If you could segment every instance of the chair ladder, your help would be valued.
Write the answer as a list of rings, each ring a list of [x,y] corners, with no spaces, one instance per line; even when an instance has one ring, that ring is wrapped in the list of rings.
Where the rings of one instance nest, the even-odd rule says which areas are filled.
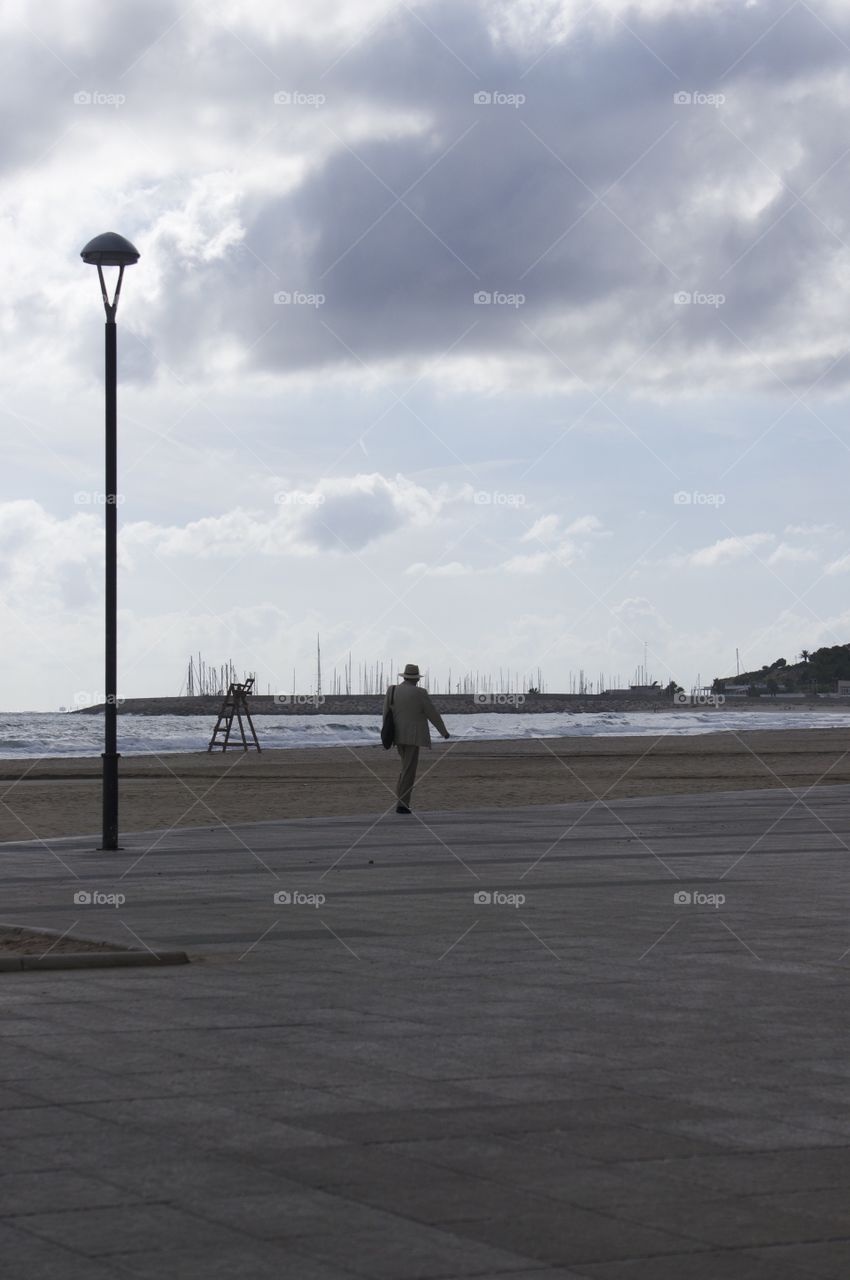
[[[225,751],[229,748],[239,748],[247,752],[252,745],[246,736],[243,720],[247,722],[253,742],[258,752],[261,750],[247,703],[247,697],[252,691],[254,680],[253,675],[244,682],[232,682],[220,709],[217,721],[207,750],[211,753],[215,747]],[[238,723],[239,735],[231,741],[234,719]]]

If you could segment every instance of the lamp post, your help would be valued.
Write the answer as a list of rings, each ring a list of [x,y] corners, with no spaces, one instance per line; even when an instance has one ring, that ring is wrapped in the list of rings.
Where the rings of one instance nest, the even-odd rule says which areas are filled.
[[[118,850],[117,662],[117,337],[116,314],[125,267],[135,264],[140,255],[133,245],[120,235],[111,232],[95,237],[81,251],[82,261],[96,266],[106,315],[105,332],[105,691],[105,749],[103,753],[103,819],[102,850]],[[118,266],[118,276],[113,297],[110,302],[102,267]]]

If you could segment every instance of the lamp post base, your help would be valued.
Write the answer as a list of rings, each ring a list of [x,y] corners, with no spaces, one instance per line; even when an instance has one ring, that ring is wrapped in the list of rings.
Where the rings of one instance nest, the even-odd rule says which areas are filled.
[[[121,754],[117,752],[104,752],[101,757],[103,762],[103,825],[102,844],[98,848],[104,851],[118,851],[121,847],[118,842],[118,762]]]

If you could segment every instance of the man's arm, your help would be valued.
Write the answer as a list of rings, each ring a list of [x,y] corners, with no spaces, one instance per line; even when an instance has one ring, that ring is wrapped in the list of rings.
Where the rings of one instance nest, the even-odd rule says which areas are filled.
[[[444,738],[448,738],[450,735],[439,713],[435,707],[428,692],[423,689],[423,707],[427,718]]]

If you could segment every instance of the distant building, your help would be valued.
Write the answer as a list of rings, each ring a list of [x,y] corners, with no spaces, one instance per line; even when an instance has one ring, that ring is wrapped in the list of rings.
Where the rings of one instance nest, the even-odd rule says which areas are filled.
[[[638,695],[651,696],[663,693],[663,689],[656,683],[649,685],[630,685],[629,689],[629,693],[633,695]]]
[[[837,680],[836,693],[841,696],[850,696],[850,680]]]
[[[747,685],[742,685],[725,683],[723,687],[723,693],[727,695],[740,696],[746,696],[749,686]]]

